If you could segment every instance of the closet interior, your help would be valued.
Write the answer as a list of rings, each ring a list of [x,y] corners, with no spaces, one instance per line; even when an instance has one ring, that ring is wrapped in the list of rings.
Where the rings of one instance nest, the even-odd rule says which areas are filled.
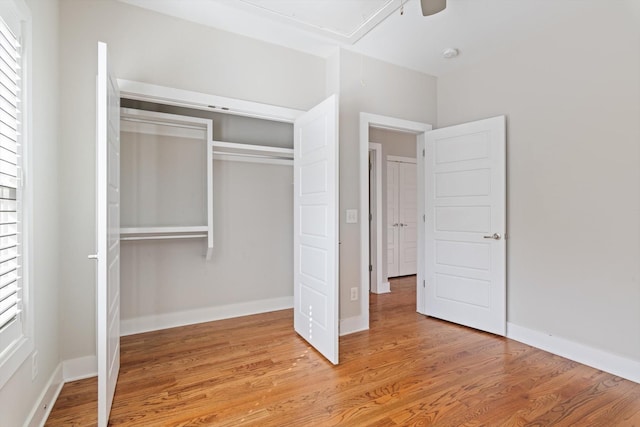
[[[216,319],[244,312],[283,308],[291,305],[293,292],[293,124],[226,113],[221,109],[209,111],[127,99],[121,99],[121,325],[123,335]]]

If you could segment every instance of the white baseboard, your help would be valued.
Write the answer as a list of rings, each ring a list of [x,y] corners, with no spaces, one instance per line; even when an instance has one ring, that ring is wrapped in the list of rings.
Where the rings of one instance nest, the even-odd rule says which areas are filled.
[[[350,334],[366,330],[370,329],[369,328],[368,320],[361,316],[352,316],[354,317],[345,318],[340,320],[339,335],[341,336]]]
[[[390,287],[390,282],[386,281],[388,282],[383,282],[377,285],[376,290],[372,289],[372,292],[378,294],[388,293],[391,292]]]
[[[97,376],[97,356],[93,355],[63,361],[62,366],[62,374],[65,382],[73,381],[87,378]]]
[[[52,374],[44,388],[35,405],[32,409],[24,425],[26,427],[43,427],[64,384],[63,371],[62,364],[59,364]]]
[[[293,296],[287,297],[283,297],[232,304],[222,306],[199,309],[128,319],[121,321],[121,336],[129,335],[170,328],[206,322],[237,317],[293,308]]]
[[[549,352],[583,364],[615,375],[640,384],[640,361],[630,359],[552,335],[530,329],[510,323],[507,323],[507,337],[512,339]]]

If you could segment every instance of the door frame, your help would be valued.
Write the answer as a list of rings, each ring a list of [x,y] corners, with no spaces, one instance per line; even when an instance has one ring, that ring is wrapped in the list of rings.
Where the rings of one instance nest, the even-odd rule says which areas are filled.
[[[369,226],[369,181],[368,177],[369,171],[368,165],[369,153],[369,126],[412,133],[416,135],[417,157],[417,173],[420,178],[424,172],[424,159],[422,155],[425,145],[425,133],[432,130],[433,126],[429,124],[401,119],[393,117],[361,112],[360,117],[359,141],[360,175],[360,250],[360,309],[359,330],[369,329],[369,249],[370,245]],[[417,307],[417,312],[423,312],[423,287],[419,285],[424,282],[424,268],[423,253],[424,249],[419,240],[418,248]],[[418,180],[418,203],[419,207],[418,218],[424,214],[424,201],[423,180]],[[418,221],[418,232],[420,237],[420,228],[425,226],[423,221]]]
[[[135,100],[151,102],[216,112],[220,113],[250,117],[293,124],[297,118],[306,111],[260,103],[204,93],[151,84],[142,82],[123,79],[117,79],[120,90],[120,97]]]
[[[388,282],[383,282],[382,253],[383,249],[382,244],[382,185],[382,144],[378,143],[369,143],[368,153],[374,152],[374,160],[371,164],[371,171],[375,178],[374,184],[375,196],[373,208],[375,211],[368,231],[370,244],[369,248],[375,248],[375,259],[369,259],[370,264],[373,266],[374,282],[370,284],[370,290],[374,293],[384,293],[389,292]],[[371,229],[375,227],[375,234],[376,238],[374,242],[371,242]],[[371,185],[369,185],[367,196],[371,194]],[[367,210],[371,209],[371,204]],[[367,277],[371,276],[368,272]]]

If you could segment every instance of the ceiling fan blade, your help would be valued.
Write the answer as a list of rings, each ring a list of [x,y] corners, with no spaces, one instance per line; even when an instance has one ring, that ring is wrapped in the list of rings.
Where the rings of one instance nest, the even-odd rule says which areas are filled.
[[[422,12],[423,16],[429,16],[440,12],[446,8],[446,0],[421,0]]]

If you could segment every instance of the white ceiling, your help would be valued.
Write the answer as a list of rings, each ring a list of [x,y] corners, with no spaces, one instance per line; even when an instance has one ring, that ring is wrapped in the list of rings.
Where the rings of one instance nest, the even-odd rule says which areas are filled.
[[[353,44],[392,13],[398,6],[398,0],[253,0],[237,0],[232,2],[227,1],[226,3],[235,7],[242,8],[248,12],[261,15],[268,19],[278,20],[286,25],[295,25],[300,28],[331,38],[342,43]]]
[[[419,0],[121,0],[126,3],[180,18],[324,57],[330,56],[338,46],[405,67],[438,76],[496,54],[507,54],[509,50],[517,48],[518,44],[544,30],[551,22],[568,13],[573,13],[588,0],[449,0],[445,11],[429,17],[422,17]],[[448,47],[458,48],[460,55],[453,59],[444,59],[441,52]],[[401,1],[404,5],[404,14],[400,13]]]

